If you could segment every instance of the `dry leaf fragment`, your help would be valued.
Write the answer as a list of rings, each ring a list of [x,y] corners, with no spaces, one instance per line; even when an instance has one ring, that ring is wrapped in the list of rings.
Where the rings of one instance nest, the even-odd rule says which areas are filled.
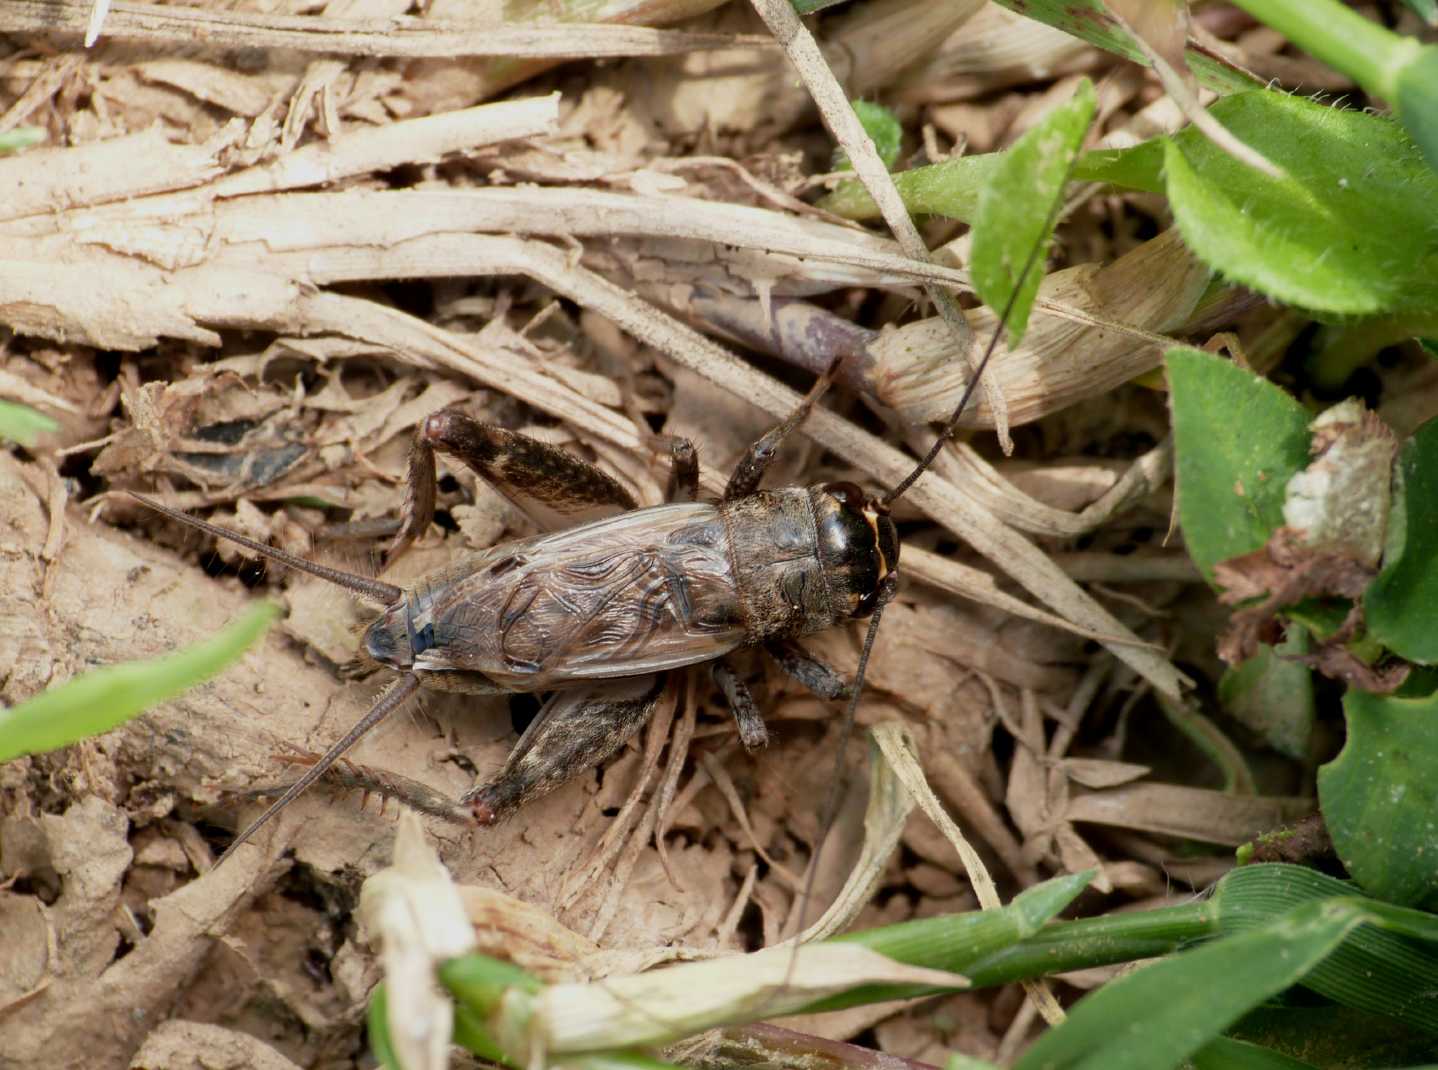
[[[439,962],[473,952],[476,938],[455,883],[426,839],[419,817],[407,809],[401,813],[395,839],[393,865],[367,879],[362,887],[357,915],[370,940],[381,942],[381,955],[387,982],[387,1006],[390,1038],[400,1062],[408,1070],[442,1070],[446,1066],[453,1023],[453,1004],[439,990],[433,973]]]
[[[755,953],[681,965],[596,983],[552,985],[535,997],[527,1023],[515,1020],[497,1022],[496,1034],[507,1051],[526,1054],[538,1050],[556,1054],[671,1043],[693,1033],[744,1016],[774,1017],[858,985],[873,983],[918,984],[965,988],[969,982],[958,974],[907,966],[855,944],[820,944],[800,948],[776,947]]]
[[[1105,324],[1130,324],[1154,333],[1179,329],[1195,309],[1207,286],[1211,272],[1185,249],[1176,230],[1172,228],[1107,266],[1081,265],[1053,273],[1043,280],[1032,326],[1019,348],[1008,352],[1001,344],[986,375],[1002,382],[1012,424],[1019,425],[1107,391],[1159,365],[1165,339],[1111,330]],[[965,388],[967,376],[963,363],[954,359],[952,344],[942,320],[930,317],[880,334],[867,348],[866,389],[883,404],[898,411],[906,423],[919,424],[946,418]],[[997,315],[986,308],[967,313],[977,336],[988,339],[996,328]],[[985,400],[977,397],[960,427],[991,427],[994,423]],[[1047,314],[1044,301],[1079,309],[1092,315],[1088,322]]]
[[[1278,611],[1310,597],[1331,596],[1358,599],[1376,573],[1344,550],[1311,549],[1303,544],[1300,535],[1288,527],[1276,530],[1262,549],[1216,564],[1213,579],[1224,590],[1219,600],[1229,606],[1260,598],[1259,603],[1234,612],[1228,630],[1219,641],[1218,654],[1231,664],[1236,664],[1256,654],[1260,642],[1274,643],[1278,638],[1275,618]]]
[[[1391,503],[1393,463],[1398,447],[1396,436],[1376,414],[1367,410],[1361,400],[1353,398],[1332,407],[1311,421],[1313,462],[1287,482],[1284,519],[1306,546],[1348,552],[1360,565],[1375,569],[1382,555]]]

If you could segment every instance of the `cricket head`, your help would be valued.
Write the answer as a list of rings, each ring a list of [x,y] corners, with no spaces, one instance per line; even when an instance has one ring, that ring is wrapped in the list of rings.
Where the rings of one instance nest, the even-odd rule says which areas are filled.
[[[378,618],[367,627],[360,646],[365,655],[381,665],[403,672],[411,671],[422,654],[436,645],[434,615],[435,587],[422,580],[419,585],[405,592],[402,598],[386,607]]]
[[[810,496],[818,523],[818,551],[832,590],[847,609],[849,618],[861,619],[871,616],[877,607],[880,591],[893,582],[891,578],[897,571],[900,543],[887,506],[881,501],[871,498],[855,483],[835,482],[811,488]]]

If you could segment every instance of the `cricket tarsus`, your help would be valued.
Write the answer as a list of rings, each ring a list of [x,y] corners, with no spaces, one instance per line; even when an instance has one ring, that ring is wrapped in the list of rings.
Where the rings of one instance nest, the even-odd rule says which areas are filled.
[[[336,584],[384,606],[394,605],[404,597],[402,589],[393,585],[312,562],[178,510],[173,509],[147,497],[131,491],[130,496],[149,508],[183,524],[245,547],[266,558]]]
[[[697,451],[688,438],[674,437],[669,441],[670,471],[665,494],[665,501],[673,503],[696,501],[698,497],[700,472]]]
[[[381,697],[366,715],[335,743],[297,780],[286,788],[283,794],[233,840],[216,862],[216,867],[220,866],[259,830],[325,774],[349,750],[367,733],[392,713],[419,688],[419,680],[414,674],[404,674]]]

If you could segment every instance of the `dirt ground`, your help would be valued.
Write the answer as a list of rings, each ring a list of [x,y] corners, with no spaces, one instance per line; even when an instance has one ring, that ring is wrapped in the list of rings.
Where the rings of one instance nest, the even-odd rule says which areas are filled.
[[[382,541],[331,538],[325,525],[395,516],[412,430],[426,414],[450,405],[596,460],[649,505],[665,487],[665,434],[696,443],[712,497],[741,453],[836,355],[849,358],[828,407],[776,462],[772,485],[840,479],[891,486],[955,391],[944,330],[888,238],[845,225],[812,208],[832,145],[778,50],[746,7],[611,4],[583,16],[617,32],[492,45],[514,55],[475,55],[474,11],[440,3],[388,35],[408,4],[341,0],[328,6],[243,3],[214,8],[201,29],[174,6],[126,6],[96,47],[20,24],[0,45],[0,126],[39,125],[50,145],[0,162],[15,194],[0,211],[13,276],[0,286],[0,397],[41,408],[62,426],[37,448],[0,451],[0,700],[11,704],[87,668],[156,655],[210,635],[262,595],[287,611],[261,645],[209,683],[100,739],[0,767],[0,1067],[336,1067],[367,1063],[363,1014],[378,968],[352,917],[360,882],[390,860],[394,811],[333,786],[311,791],[218,871],[212,861],[259,805],[244,793],[294,777],[294,757],[322,750],[361,715],[381,681],[345,678],[365,612],[345,595],[155,518],[117,492],[136,489],[286,549],[370,574]],[[906,724],[931,787],[973,840],[1005,897],[1052,874],[1100,867],[1085,913],[1191,896],[1224,872],[1234,844],[1307,810],[1304,764],[1253,749],[1257,793],[1224,793],[1195,736],[1248,748],[1253,739],[1198,712],[1164,717],[1157,696],[1217,680],[1215,604],[1169,531],[1173,492],[1164,394],[1130,382],[1158,365],[1153,338],[1102,332],[1041,308],[1025,347],[995,360],[1017,447],[1006,457],[986,430],[942,458],[931,487],[899,508],[907,580],[879,631],[858,722]],[[835,774],[846,788],[813,890],[822,904],[842,886],[864,836],[867,741],[839,738],[838,713],[755,656],[750,678],[774,742],[748,756],[707,673],[696,673],[625,752],[490,830],[427,823],[457,881],[495,894],[476,921],[483,949],[557,978],[634,969],[677,954],[761,947],[821,913],[799,896]],[[1100,84],[1099,137],[1142,136],[1174,118],[1142,69],[982,4],[877,0],[820,20],[817,29],[848,92],[893,106],[912,135],[907,161],[1005,147],[1086,74]],[[1156,202],[1089,190],[1062,227],[1043,293],[1114,321],[1200,343],[1227,329],[1252,342],[1282,327],[1281,311],[1249,302],[1197,307],[1209,277],[1175,242]],[[430,695],[359,745],[353,760],[454,797],[501,765],[525,708],[509,700]],[[931,1064],[953,1051],[1007,1060],[1042,1024],[1018,988],[829,1015],[798,1027]],[[854,926],[977,908],[971,882],[943,834],[916,812]],[[531,528],[465,469],[441,467],[439,525],[385,578],[399,582]],[[1201,28],[1241,50],[1254,71],[1319,79],[1270,35],[1222,9]],[[863,626],[806,643],[845,673],[855,669]],[[963,227],[930,219],[923,237],[963,262]],[[1066,999],[1107,976],[1094,970],[1054,986]],[[66,27],[88,19],[88,5],[58,5]],[[991,401],[967,424],[993,426]]]

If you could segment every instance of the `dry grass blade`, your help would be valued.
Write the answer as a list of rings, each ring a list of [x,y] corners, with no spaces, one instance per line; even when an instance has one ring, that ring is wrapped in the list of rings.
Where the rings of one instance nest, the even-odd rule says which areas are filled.
[[[609,24],[501,25],[485,21],[404,16],[364,19],[216,11],[152,4],[114,3],[106,13],[86,0],[14,0],[0,9],[0,32],[85,35],[88,48],[96,29],[93,13],[101,11],[105,38],[218,48],[263,48],[355,56],[412,58],[470,56],[552,59],[603,58],[668,55],[708,49],[773,47],[765,37],[679,31]]]
[[[876,734],[876,740],[895,776],[958,853],[983,909],[995,909],[1003,905],[993,881],[981,859],[930,788],[915,755],[900,739],[888,734]],[[1065,1017],[1046,982],[1025,983],[1026,990],[1040,1012],[1050,1024],[1056,1024]]]

